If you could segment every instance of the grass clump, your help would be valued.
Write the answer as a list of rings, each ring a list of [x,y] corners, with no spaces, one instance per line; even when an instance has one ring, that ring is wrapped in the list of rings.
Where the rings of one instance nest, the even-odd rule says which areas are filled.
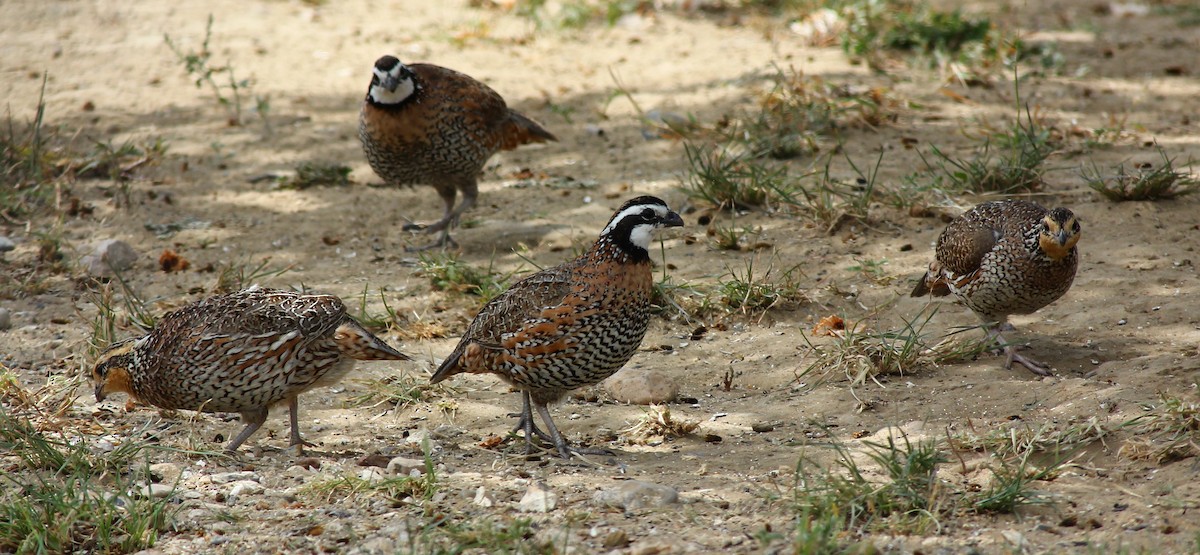
[[[447,412],[453,412],[452,401],[448,400],[447,387],[443,384],[428,384],[429,380],[406,374],[388,376],[379,380],[359,381],[366,387],[366,391],[351,400],[353,406],[368,406],[373,408],[384,406],[398,410],[411,406],[423,405],[437,402],[440,408]],[[442,403],[442,398],[448,402]]]
[[[1019,117],[1016,123],[1009,131],[988,137],[970,158],[955,158],[932,145],[929,158],[922,152],[921,157],[934,182],[930,187],[951,194],[961,194],[966,192],[1007,194],[1034,191],[1041,187],[1046,169],[1043,164],[1057,148],[1049,129],[1037,122],[1027,109],[1024,123]]]
[[[1162,161],[1157,167],[1153,163],[1138,164],[1133,171],[1127,171],[1123,163],[1117,166],[1115,175],[1107,177],[1093,164],[1091,170],[1083,169],[1082,176],[1089,187],[1111,202],[1138,201],[1173,199],[1196,192],[1200,185],[1200,181],[1189,171],[1180,171],[1175,168],[1174,159],[1169,157],[1162,148],[1157,148]]]
[[[10,112],[7,119],[6,133],[0,134],[0,183],[0,207],[9,218],[32,212],[34,208],[44,206],[52,195],[52,190],[41,186],[51,178],[60,157],[47,145],[50,133],[43,125],[45,113],[44,95],[47,78],[43,76],[35,117],[21,132],[17,131]]]
[[[1168,395],[1164,393],[1156,404],[1145,404],[1142,408],[1145,414],[1133,419],[1126,424],[1137,433],[1122,446],[1119,452],[1122,456],[1133,459],[1148,459],[1160,464],[1167,462],[1185,459],[1200,455],[1200,403]]]
[[[960,75],[976,71],[962,68],[999,68],[1020,61],[1036,60],[1041,67],[1050,68],[1062,65],[1062,57],[1052,45],[1026,42],[1014,34],[1006,31],[987,17],[964,14],[960,8],[948,11],[932,7],[929,2],[917,0],[849,0],[841,3],[839,13],[847,27],[841,35],[843,50],[853,58],[864,60],[875,69],[882,69],[889,54],[911,55],[933,66],[940,66]]]
[[[455,292],[479,297],[484,304],[506,290],[511,274],[502,274],[494,270],[493,261],[485,268],[478,268],[467,263],[456,253],[437,252],[439,253],[422,253],[418,261],[419,271],[428,278],[434,290]]]
[[[794,543],[800,552],[842,553],[845,546],[838,541],[847,531],[854,535],[877,530],[885,530],[921,533],[935,527],[943,494],[941,485],[936,476],[937,466],[947,460],[935,441],[912,443],[905,435],[898,440],[890,436],[885,443],[864,442],[863,456],[884,471],[885,479],[871,479],[857,456],[841,442],[831,445],[835,459],[831,464],[824,464],[808,456],[802,456],[796,465],[790,490],[784,500],[795,515]]]
[[[866,328],[863,321],[847,326],[843,330],[829,333],[834,337],[831,343],[814,344],[806,333],[801,335],[811,350],[812,362],[797,372],[797,380],[801,381],[815,375],[818,382],[824,382],[832,374],[840,372],[855,386],[864,385],[868,380],[878,382],[878,376],[911,373],[919,366],[927,362],[927,348],[923,328],[931,320],[934,310],[925,315],[919,314],[911,320],[906,320],[900,329],[875,331]]]
[[[745,267],[742,271],[727,267],[727,277],[718,282],[715,293],[721,305],[728,309],[746,315],[764,315],[767,311],[786,303],[798,303],[806,301],[807,297],[798,282],[802,274],[798,265],[790,268],[777,275],[773,275],[774,265],[768,265],[767,269],[758,274],[755,265],[755,258],[746,260]]]
[[[145,494],[145,485],[135,481],[130,471],[135,462],[148,464],[145,454],[146,444],[128,441],[109,453],[94,453],[85,439],[55,439],[41,433],[26,419],[14,416],[0,407],[0,450],[18,462],[6,469],[0,479],[5,485],[0,491],[0,551],[23,553],[66,553],[79,552],[130,553],[154,546],[161,533],[169,530],[175,510],[170,497],[154,499]]]
[[[775,200],[792,196],[788,188],[787,167],[763,161],[746,153],[737,153],[720,145],[703,143],[699,144],[688,142],[683,145],[690,170],[685,179],[684,188],[691,198],[704,201],[722,210],[741,210],[769,207]]]
[[[578,30],[599,22],[611,27],[623,16],[652,8],[643,0],[567,0],[560,2],[547,2],[547,0],[518,0],[512,3],[494,2],[479,2],[482,4],[497,7],[503,6],[511,10],[514,14],[531,22],[537,30],[553,29],[562,30]]]
[[[315,482],[305,487],[306,491],[318,497],[325,503],[339,498],[340,502],[355,501],[364,502],[381,497],[389,501],[393,506],[398,507],[406,504],[425,503],[430,501],[438,490],[439,484],[432,460],[426,446],[423,471],[418,476],[401,476],[365,478],[350,474]]]
[[[334,163],[305,162],[296,167],[296,175],[284,182],[280,188],[301,190],[319,186],[346,186],[352,183],[349,176],[352,171],[350,167],[342,164]]]

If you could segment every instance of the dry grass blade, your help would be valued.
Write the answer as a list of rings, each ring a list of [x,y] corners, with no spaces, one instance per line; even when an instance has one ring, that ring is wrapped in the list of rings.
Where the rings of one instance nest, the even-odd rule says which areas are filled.
[[[639,420],[630,427],[622,431],[622,436],[628,444],[641,445],[646,444],[656,439],[672,439],[689,435],[699,428],[701,422],[674,419],[668,407],[664,405],[650,405],[647,410]]]

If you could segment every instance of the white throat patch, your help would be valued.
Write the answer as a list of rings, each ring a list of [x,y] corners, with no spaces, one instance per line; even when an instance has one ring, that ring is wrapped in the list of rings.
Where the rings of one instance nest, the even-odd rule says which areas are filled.
[[[633,227],[630,234],[630,242],[636,246],[641,248],[647,250],[653,238],[653,232],[657,226],[650,224],[641,224]]]
[[[390,91],[381,85],[371,85],[369,93],[372,100],[380,104],[398,104],[412,95],[415,91],[415,84],[411,78],[401,79],[395,91]],[[376,76],[382,82],[388,78],[388,73],[382,72],[377,68],[373,70]],[[391,72],[398,75],[401,65],[397,65]]]

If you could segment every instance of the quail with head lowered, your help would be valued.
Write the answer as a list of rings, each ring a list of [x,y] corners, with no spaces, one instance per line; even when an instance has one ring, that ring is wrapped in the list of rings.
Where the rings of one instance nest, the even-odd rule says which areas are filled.
[[[227,452],[233,452],[267,420],[269,407],[286,401],[290,410],[291,446],[304,452],[298,424],[298,395],[313,388],[334,384],[353,368],[355,360],[406,360],[410,358],[386,344],[346,314],[345,306],[338,297],[256,288],[210,297],[165,314],[145,336],[116,343],[101,354],[93,370],[97,403],[113,392],[124,392],[142,402],[168,409],[240,413],[246,427],[227,445]]]
[[[1002,200],[983,203],[966,212],[947,226],[937,241],[935,259],[911,293],[912,297],[954,295],[984,321],[988,337],[996,340],[1007,356],[1005,365],[1008,369],[1016,361],[1037,375],[1050,375],[1050,366],[1019,354],[1016,346],[1006,343],[1000,332],[1012,330],[1007,318],[1013,314],[1029,314],[1046,306],[1063,296],[1071,286],[1078,266],[1077,244],[1080,238],[1080,225],[1075,215],[1066,208],[1047,209],[1033,202],[1022,200]]]
[[[360,112],[359,135],[370,167],[389,185],[397,186],[425,184],[434,187],[445,205],[444,217],[428,226],[410,225],[405,229],[423,229],[427,233],[440,233],[439,239],[425,248],[454,245],[450,232],[464,212],[475,204],[478,194],[478,176],[487,160],[497,151],[516,149],[519,145],[557,140],[555,136],[527,117],[510,109],[498,93],[471,77],[453,70],[430,64],[404,64],[388,54],[375,61],[371,82]],[[455,201],[460,190],[464,198],[455,208]]]
[[[620,369],[634,354],[647,331],[653,284],[649,248],[654,230],[684,225],[681,217],[657,197],[641,196],[625,202],[614,214],[594,244],[580,257],[521,279],[481,309],[457,345],[431,378],[433,384],[460,373],[493,373],[521,392],[523,401],[522,415],[514,431],[524,431],[527,453],[532,446],[532,435],[552,442],[564,459],[584,450],[570,448],[554,424],[546,406],[574,389],[600,382]],[[536,410],[547,427],[548,435],[535,425],[531,408]]]

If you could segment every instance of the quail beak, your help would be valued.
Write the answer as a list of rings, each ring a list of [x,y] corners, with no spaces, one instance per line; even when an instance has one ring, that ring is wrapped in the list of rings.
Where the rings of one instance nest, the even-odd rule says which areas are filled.
[[[389,74],[384,77],[381,83],[381,86],[390,92],[395,92],[401,81],[394,75]]]
[[[1060,229],[1055,235],[1054,237],[1057,243],[1065,247],[1067,243],[1070,238],[1070,234],[1064,229]]]
[[[99,403],[104,401],[107,395],[104,389],[104,382],[101,381],[96,383],[94,391],[95,393],[96,402]]]
[[[684,221],[678,213],[670,211],[661,224],[665,227],[679,227],[684,225]]]

